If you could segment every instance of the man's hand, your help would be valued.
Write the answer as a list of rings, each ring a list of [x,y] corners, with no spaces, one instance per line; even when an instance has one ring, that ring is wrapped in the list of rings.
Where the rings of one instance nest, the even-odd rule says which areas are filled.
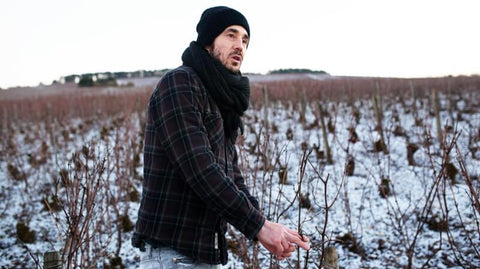
[[[281,224],[271,222],[266,220],[263,226],[257,235],[258,239],[263,246],[272,253],[280,260],[291,256],[292,252],[295,251],[295,245],[302,248],[306,250],[310,249],[309,243],[309,238],[303,235],[299,235],[296,231],[292,230]]]

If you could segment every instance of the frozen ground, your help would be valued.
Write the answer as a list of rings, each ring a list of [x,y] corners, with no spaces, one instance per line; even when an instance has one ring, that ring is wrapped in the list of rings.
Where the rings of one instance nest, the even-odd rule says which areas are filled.
[[[428,108],[419,104],[418,116],[423,119],[423,125],[416,126],[410,103],[405,106],[393,101],[385,104],[383,126],[388,153],[373,151],[374,144],[379,138],[371,102],[367,100],[354,104],[360,115],[357,122],[350,104],[336,103],[326,104],[327,116],[324,121],[334,127],[327,135],[333,161],[329,164],[321,154],[325,147],[315,102],[306,107],[304,123],[300,119],[300,104],[275,103],[268,108],[252,109],[245,115],[245,134],[239,142],[240,158],[246,180],[261,203],[267,217],[302,231],[312,239],[312,249],[308,255],[308,268],[318,268],[322,231],[326,215],[325,194],[329,203],[335,202],[328,210],[328,220],[325,233],[327,244],[335,246],[339,254],[341,268],[400,268],[408,265],[408,250],[411,245],[413,268],[461,268],[460,264],[480,268],[478,213],[473,208],[469,190],[461,173],[456,174],[453,181],[442,176],[444,150],[436,142],[435,122]],[[131,163],[141,147],[141,115],[133,114],[122,117],[90,122],[79,119],[69,122],[44,123],[20,125],[3,132],[0,161],[0,268],[33,268],[42,261],[42,252],[62,249],[66,235],[70,232],[68,222],[67,189],[60,187],[59,174],[62,169],[69,171],[71,177],[78,173],[83,183],[78,190],[86,189],[88,180],[98,180],[102,185],[97,194],[90,224],[92,248],[104,249],[110,258],[117,252],[126,268],[138,268],[139,252],[130,245],[131,232],[117,228],[122,224],[117,217],[124,213],[135,223],[138,202],[126,194],[133,188],[140,190],[141,163]],[[478,193],[480,168],[479,153],[470,151],[471,143],[478,148],[480,139],[470,140],[480,132],[480,112],[459,115],[463,109],[461,101],[454,112],[441,111],[442,123],[455,122],[453,129],[446,137],[447,144],[455,138],[457,142],[449,155],[451,163],[459,169],[459,157],[461,157]],[[16,236],[16,226],[21,220],[36,234],[34,243],[22,243]],[[56,194],[67,212],[46,210],[42,200]],[[409,142],[420,147],[413,156],[416,166],[408,165],[406,147]],[[261,247],[258,256],[261,268],[270,268],[271,257]],[[311,208],[301,208],[297,199],[299,185],[303,196],[309,196]],[[230,261],[226,268],[242,268],[242,257],[230,254]],[[390,192],[384,199],[378,189],[383,179],[389,179]],[[356,163],[353,175],[347,177],[345,170],[348,157]],[[104,171],[99,178],[88,174],[103,161]],[[281,268],[294,267],[296,256],[279,264]],[[350,142],[349,129],[353,125],[358,136],[357,143]],[[279,184],[281,167],[287,171],[286,184]],[[97,268],[105,268],[113,260],[103,259],[97,263]],[[407,135],[397,136],[392,132],[397,126],[401,126]],[[302,172],[302,155],[311,151]],[[302,251],[299,255],[303,265],[307,253]],[[76,172],[76,160],[84,163]],[[256,256],[250,244],[249,255]],[[448,228],[442,228],[442,220],[446,221]],[[13,166],[21,173],[15,176]],[[427,136],[432,143],[426,146]],[[268,119],[268,129],[264,119]]]

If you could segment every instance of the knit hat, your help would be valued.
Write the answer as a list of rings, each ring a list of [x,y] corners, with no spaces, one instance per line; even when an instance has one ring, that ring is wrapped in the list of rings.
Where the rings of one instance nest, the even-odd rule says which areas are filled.
[[[245,17],[239,12],[231,8],[224,6],[217,6],[205,10],[202,14],[200,20],[197,25],[196,30],[198,34],[197,41],[201,46],[211,45],[216,37],[222,33],[228,26],[235,25],[239,25],[245,28],[245,29],[250,37],[250,31],[248,23]]]

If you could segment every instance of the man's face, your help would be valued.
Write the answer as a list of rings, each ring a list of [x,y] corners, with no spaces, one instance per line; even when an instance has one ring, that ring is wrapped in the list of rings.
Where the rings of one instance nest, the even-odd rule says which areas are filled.
[[[249,41],[249,37],[247,31],[241,26],[237,25],[233,25],[228,27],[214,40],[212,45],[206,46],[207,51],[215,58],[219,60],[224,66],[232,72],[235,73],[239,72],[242,63],[244,58]]]

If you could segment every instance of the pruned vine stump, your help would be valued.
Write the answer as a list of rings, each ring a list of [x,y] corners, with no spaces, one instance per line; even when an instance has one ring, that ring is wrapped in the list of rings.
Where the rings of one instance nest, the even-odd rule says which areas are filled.
[[[324,250],[324,268],[327,269],[339,269],[339,267],[338,254],[335,247],[326,247]]]
[[[50,252],[45,252],[44,255],[44,263],[43,268],[46,269],[62,269],[63,267],[61,257],[59,252],[57,251],[52,251]]]

